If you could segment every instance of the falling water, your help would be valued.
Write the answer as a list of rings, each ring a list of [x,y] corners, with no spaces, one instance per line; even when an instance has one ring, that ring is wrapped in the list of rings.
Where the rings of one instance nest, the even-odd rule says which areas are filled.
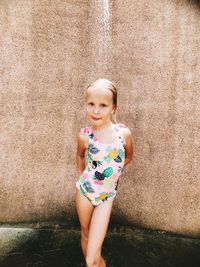
[[[92,72],[99,75],[105,74],[111,69],[112,53],[112,24],[111,9],[111,5],[110,0],[91,0],[90,13],[91,24],[90,31],[90,51],[92,54],[92,61],[93,63],[91,67]]]

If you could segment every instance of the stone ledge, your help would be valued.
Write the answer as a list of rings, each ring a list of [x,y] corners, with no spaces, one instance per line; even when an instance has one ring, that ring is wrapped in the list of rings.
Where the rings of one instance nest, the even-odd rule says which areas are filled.
[[[11,225],[6,227],[1,224],[0,231],[0,267],[34,267],[36,266],[47,267],[79,267],[84,261],[81,252],[79,239],[81,234],[78,227],[70,226],[66,224],[54,223],[46,223],[44,222],[37,225],[29,224],[29,227],[25,227],[25,224],[16,224],[15,227]],[[103,249],[103,254],[107,262],[109,267],[169,267],[200,267],[200,238],[185,237],[173,234],[162,232],[149,230],[133,229],[116,225],[109,229],[108,233],[104,242]]]

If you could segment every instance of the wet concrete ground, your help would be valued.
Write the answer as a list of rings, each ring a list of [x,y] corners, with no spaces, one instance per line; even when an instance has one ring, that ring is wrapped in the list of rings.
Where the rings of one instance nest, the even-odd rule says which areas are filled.
[[[200,267],[200,238],[195,238],[175,235],[162,232],[155,232],[147,230],[141,230],[115,226],[109,230],[103,246],[103,254],[107,263],[107,267]],[[79,240],[80,238],[80,232],[78,228],[64,228],[54,225],[54,228],[44,227],[35,228],[29,227],[0,227],[0,267],[76,267],[85,266],[81,251]]]

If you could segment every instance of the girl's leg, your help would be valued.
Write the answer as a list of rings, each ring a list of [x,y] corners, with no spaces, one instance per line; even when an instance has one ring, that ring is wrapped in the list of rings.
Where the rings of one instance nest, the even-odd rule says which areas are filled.
[[[87,246],[89,229],[90,223],[91,218],[94,207],[88,199],[80,193],[80,192],[77,188],[76,195],[76,209],[78,214],[79,220],[81,227],[81,246],[84,257],[86,256],[86,250]]]
[[[101,255],[101,251],[103,242],[106,234],[110,218],[113,203],[113,199],[110,199],[99,205],[99,206],[95,207],[94,212],[93,212],[90,224],[88,240],[86,255],[86,259],[87,265],[89,267],[106,267],[106,264],[104,260]]]

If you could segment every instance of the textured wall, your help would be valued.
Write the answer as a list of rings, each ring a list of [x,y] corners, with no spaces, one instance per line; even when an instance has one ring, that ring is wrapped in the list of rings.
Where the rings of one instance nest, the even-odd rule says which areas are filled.
[[[182,233],[188,233],[196,235],[200,233],[200,168],[198,163],[200,159],[199,146],[200,140],[199,121],[200,109],[199,105],[200,45],[200,8],[195,1],[133,1],[129,0],[123,1],[116,0],[111,2],[112,18],[112,27],[106,36],[102,35],[102,25],[98,23],[100,8],[95,1],[60,1],[3,0],[0,5],[1,40],[0,119],[0,142],[1,146],[0,173],[0,221],[5,222],[46,220],[63,218],[67,220],[76,218],[74,206],[74,199],[76,175],[75,167],[76,131],[86,123],[82,109],[84,89],[89,82],[104,76],[113,80],[118,85],[119,95],[118,121],[125,123],[132,129],[135,142],[135,160],[123,173],[113,211],[113,220],[127,221],[140,226]],[[109,49],[101,62],[105,47],[103,37],[108,38]]]
[[[85,78],[85,71],[87,52],[87,28],[88,6],[82,1],[17,1],[6,1],[0,4],[1,10],[1,54],[2,58],[1,71],[1,167],[1,204],[0,221],[40,220],[57,218],[73,212],[73,193],[75,177],[74,133],[81,123],[77,118],[80,108],[79,100],[82,95],[80,91]]]
[[[129,1],[122,2],[116,0],[114,8],[116,14],[114,28],[114,38],[116,46],[115,53],[117,81],[122,91],[121,98],[121,119],[132,127],[135,139],[136,155],[134,164],[121,183],[120,194],[117,200],[118,208],[129,219],[143,226],[171,230],[178,232],[200,233],[200,168],[198,163],[200,158],[200,105],[199,81],[200,59],[200,7],[193,2],[185,1],[135,1],[131,6]],[[126,201],[122,201],[124,195],[126,195]]]

